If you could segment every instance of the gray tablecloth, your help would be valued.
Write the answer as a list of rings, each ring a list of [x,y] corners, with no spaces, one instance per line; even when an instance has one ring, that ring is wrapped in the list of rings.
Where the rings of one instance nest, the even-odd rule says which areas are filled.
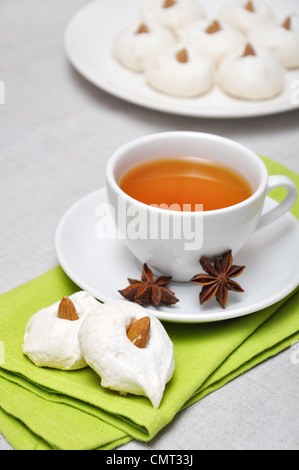
[[[299,173],[298,132],[299,110],[275,116],[238,120],[211,120],[188,118],[164,114],[138,107],[106,94],[84,80],[70,66],[64,53],[63,37],[68,21],[78,9],[87,4],[87,0],[0,0],[0,78],[5,84],[6,103],[0,106],[0,184],[1,206],[0,255],[0,294],[43,273],[57,264],[54,245],[54,231],[61,217],[72,204],[90,192],[103,186],[105,165],[112,151],[122,144],[136,137],[162,130],[186,130],[211,132],[232,138],[284,164]],[[183,412],[148,445],[133,441],[122,448],[128,450],[140,449],[181,450],[206,449],[299,449],[299,397],[298,393],[299,365],[292,361],[291,350],[287,350],[233,381]],[[4,437],[0,435],[0,450],[12,449]]]

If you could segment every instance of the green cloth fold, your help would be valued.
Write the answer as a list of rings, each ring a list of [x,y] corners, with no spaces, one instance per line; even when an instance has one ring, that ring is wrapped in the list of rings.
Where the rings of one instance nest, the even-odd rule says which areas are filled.
[[[133,438],[148,441],[170,422],[177,413],[256,365],[292,345],[294,341],[299,340],[299,292],[298,288],[286,298],[272,306],[247,316],[223,322],[191,325],[185,324],[163,323],[174,344],[176,366],[174,376],[167,386],[160,408],[155,410],[147,398],[130,395],[121,396],[116,392],[102,388],[97,374],[89,368],[77,371],[63,371],[37,368],[21,351],[25,327],[30,317],[40,309],[80,290],[66,275],[61,268],[57,267],[39,277],[0,296],[0,431],[16,450],[71,450],[114,449],[128,442]],[[284,174],[292,178],[299,189],[299,175],[268,158],[262,156],[270,174]],[[277,190],[270,195],[279,201],[284,197],[284,190]],[[291,211],[299,219],[299,200]]]

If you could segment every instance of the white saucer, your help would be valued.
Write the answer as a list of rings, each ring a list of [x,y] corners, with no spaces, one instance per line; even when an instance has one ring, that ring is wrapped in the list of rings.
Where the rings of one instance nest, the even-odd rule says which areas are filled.
[[[227,306],[224,311],[214,299],[200,307],[199,294],[201,287],[190,283],[176,283],[172,282],[169,286],[181,301],[171,307],[146,307],[162,321],[189,323],[211,322],[235,318],[255,312],[274,304],[288,295],[299,285],[299,223],[293,215],[288,213],[276,222],[256,232],[244,248],[234,259],[234,264],[247,266],[244,272],[237,280],[246,292],[242,293],[229,292]],[[103,235],[101,221],[103,221],[96,212],[96,208],[107,201],[105,187],[86,196],[68,210],[59,223],[56,233],[56,252],[61,266],[68,276],[81,288],[103,302],[124,298],[117,291],[128,286],[127,277],[140,279],[142,267],[135,259],[120,239],[99,239],[96,234]],[[267,197],[265,211],[278,203]],[[196,274],[203,272],[199,263]]]

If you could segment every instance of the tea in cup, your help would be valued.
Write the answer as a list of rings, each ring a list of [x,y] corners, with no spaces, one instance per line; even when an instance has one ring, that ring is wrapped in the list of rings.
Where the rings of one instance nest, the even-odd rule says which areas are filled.
[[[137,165],[124,174],[119,183],[120,188],[129,196],[142,203],[166,209],[182,211],[186,210],[195,211],[199,203],[202,211],[217,210],[237,204],[248,198],[252,195],[252,190],[250,185],[244,177],[234,170],[208,159],[189,156],[179,156],[151,160]]]
[[[297,196],[297,188],[291,179],[281,175],[269,176],[265,165],[258,155],[242,145],[229,139],[211,134],[192,132],[167,132],[145,136],[128,143],[117,150],[108,161],[106,172],[106,183],[108,200],[113,209],[115,221],[119,235],[139,262],[148,264],[156,274],[164,274],[172,277],[177,282],[188,282],[198,270],[198,263],[201,256],[212,259],[232,249],[233,256],[238,253],[255,231],[283,216],[295,203]],[[282,187],[287,188],[287,195],[283,201],[265,214],[262,214],[266,196],[273,188]]]

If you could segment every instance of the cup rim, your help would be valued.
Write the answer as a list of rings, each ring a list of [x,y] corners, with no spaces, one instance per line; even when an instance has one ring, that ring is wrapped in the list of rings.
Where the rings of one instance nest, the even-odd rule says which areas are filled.
[[[190,131],[168,131],[153,133],[139,137],[124,144],[114,151],[108,161],[106,167],[106,181],[110,186],[118,195],[127,199],[129,203],[158,212],[163,214],[165,213],[174,217],[186,217],[192,215],[193,217],[200,214],[210,218],[216,214],[227,214],[250,204],[261,197],[264,193],[267,187],[268,177],[268,171],[262,159],[253,151],[244,145],[231,139],[215,134],[202,132]],[[250,197],[239,203],[223,208],[206,211],[175,211],[150,205],[137,200],[130,196],[121,189],[114,176],[114,170],[117,164],[121,160],[122,155],[139,144],[149,142],[163,138],[179,138],[177,137],[186,138],[211,139],[228,144],[245,153],[256,162],[262,174],[262,177],[258,187]]]

